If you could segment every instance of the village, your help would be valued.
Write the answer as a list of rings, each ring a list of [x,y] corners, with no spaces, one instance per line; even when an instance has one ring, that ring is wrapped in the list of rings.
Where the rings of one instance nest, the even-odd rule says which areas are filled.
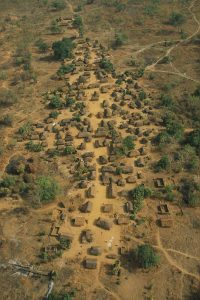
[[[61,100],[58,116],[56,120],[50,117],[40,122],[33,124],[31,133],[24,139],[21,135],[17,138],[19,143],[26,144],[29,139],[28,145],[40,145],[45,153],[52,155],[57,152],[68,151],[67,155],[72,155],[76,157],[75,161],[67,171],[74,182],[70,195],[59,204],[59,208],[53,211],[52,224],[49,230],[49,236],[54,237],[54,241],[65,241],[69,243],[69,249],[65,252],[64,257],[82,256],[85,267],[91,269],[97,268],[98,261],[116,259],[122,254],[128,251],[123,244],[122,234],[131,226],[136,226],[135,220],[130,218],[134,211],[133,203],[127,199],[129,190],[135,186],[141,184],[145,185],[150,183],[157,189],[162,189],[165,185],[163,178],[154,178],[152,173],[143,175],[142,169],[151,163],[150,151],[152,138],[160,131],[159,119],[155,118],[152,107],[149,105],[151,96],[146,94],[134,79],[133,74],[129,73],[117,75],[114,70],[109,73],[99,67],[100,61],[109,59],[109,54],[97,41],[93,42],[80,38],[76,38],[77,47],[75,53],[75,60],[65,60],[62,66],[69,64],[73,66],[71,71],[60,78],[65,83],[64,87],[56,91],[48,92],[47,99],[51,105],[51,100],[57,97]],[[158,209],[158,219],[161,227],[171,227],[173,223],[167,204],[159,204]],[[56,244],[45,247],[45,252],[57,251]],[[71,102],[68,108],[62,106],[67,98]],[[131,145],[124,149],[123,143],[127,140]],[[71,20],[65,20],[65,25],[71,27]],[[118,78],[121,84],[115,84]],[[131,146],[134,141],[136,147]],[[100,256],[99,260],[94,256]]]
[[[38,77],[29,79],[25,83],[27,90],[19,107],[14,125],[6,127],[4,140],[7,144],[6,150],[3,154],[1,164],[0,197],[1,229],[0,248],[2,258],[0,265],[3,281],[2,285],[7,286],[7,277],[9,280],[11,297],[14,290],[11,285],[15,282],[18,293],[13,299],[37,299],[62,300],[66,299],[113,300],[143,300],[161,299],[176,300],[191,299],[183,296],[198,290],[200,281],[198,247],[199,214],[198,205],[191,203],[199,191],[196,187],[199,182],[198,171],[189,169],[189,161],[195,160],[198,155],[192,151],[187,138],[192,131],[184,122],[172,117],[173,105],[168,109],[162,102],[168,101],[169,97],[165,89],[161,95],[156,91],[153,73],[157,63],[161,82],[167,67],[159,63],[159,58],[143,69],[126,63],[124,67],[117,63],[115,53],[124,55],[127,45],[116,50],[109,43],[105,46],[98,37],[93,39],[84,33],[81,15],[75,13],[75,4],[67,1],[67,9],[48,8],[52,18],[52,23],[45,19],[44,24],[48,23],[41,35],[30,47],[30,62],[38,72]],[[155,42],[162,47],[162,55],[177,47],[163,42]],[[147,50],[148,54],[155,49],[152,43],[147,48],[135,49],[138,56]],[[13,87],[22,88],[16,77],[8,82]],[[26,63],[12,68],[12,72],[21,72]],[[65,57],[59,57],[58,52],[63,46]],[[11,21],[9,25],[18,20],[17,16],[10,15]],[[93,3],[85,8],[93,9]],[[25,63],[29,54],[25,52]],[[127,47],[129,55],[132,47]],[[28,107],[23,108],[23,100]],[[182,139],[176,136],[181,132]],[[151,82],[155,87],[150,88]]]

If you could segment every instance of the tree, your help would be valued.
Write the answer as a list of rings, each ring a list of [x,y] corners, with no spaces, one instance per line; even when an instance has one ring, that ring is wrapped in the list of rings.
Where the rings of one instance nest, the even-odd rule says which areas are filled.
[[[69,73],[73,72],[75,69],[75,65],[71,64],[65,65],[64,64],[62,65],[61,66],[57,72],[58,77],[59,76],[62,76]]]
[[[58,34],[62,32],[62,30],[57,21],[55,20],[54,19],[51,23],[50,29],[51,33],[56,34]]]
[[[59,189],[57,182],[52,178],[51,177],[41,176],[36,179],[36,194],[40,202],[45,203],[47,203],[51,202],[55,200],[57,195],[58,195]]]
[[[198,153],[200,153],[200,129],[195,129],[197,130],[192,130],[194,131],[190,132],[186,140],[191,146],[195,147]]]
[[[75,17],[72,24],[75,28],[79,29],[79,28],[83,27],[83,23],[82,18],[80,15],[79,15],[75,16]]]
[[[169,18],[169,24],[175,26],[179,26],[183,24],[183,22],[184,24],[186,20],[185,16],[178,12],[172,12],[172,13]]]
[[[139,267],[147,269],[155,266],[159,264],[160,258],[151,245],[147,244],[143,245],[139,245],[135,251],[135,257],[137,261]]]
[[[51,3],[51,7],[58,11],[61,10],[65,9],[66,8],[66,4],[64,0],[55,0]]]
[[[126,155],[127,151],[130,151],[134,149],[135,148],[134,139],[132,136],[128,136],[124,138],[122,142],[123,149]]]
[[[115,50],[116,49],[122,46],[126,43],[127,39],[127,36],[125,34],[121,33],[116,33],[115,36],[115,38],[112,44],[112,46]]]
[[[199,206],[200,202],[200,185],[193,181],[186,179],[185,181],[184,179],[181,187],[181,191],[183,195],[183,200],[188,206],[193,207]]]
[[[152,194],[151,190],[147,188],[142,184],[140,185],[139,185],[135,188],[129,192],[129,195],[133,203],[134,209],[134,214],[135,214],[142,209],[143,205],[143,200],[146,198],[151,196]]]
[[[155,164],[155,171],[160,172],[158,171],[167,170],[170,168],[171,164],[169,159],[167,155],[163,155],[165,156],[162,156],[160,160]]]
[[[110,60],[106,59],[102,59],[100,62],[100,67],[108,72],[112,72],[114,69],[113,65]]]
[[[53,51],[54,53],[54,57],[57,59],[62,59],[62,60],[66,58],[71,58],[72,56],[72,52],[75,47],[75,45],[70,38],[64,38],[60,41],[54,42],[52,46]]]
[[[50,100],[49,105],[49,107],[54,109],[58,109],[62,107],[62,102],[59,96],[58,95],[54,95]]]
[[[35,44],[36,46],[37,48],[38,46],[39,51],[43,52],[43,53],[47,52],[48,48],[49,48],[47,43],[45,43],[43,39],[38,39]]]

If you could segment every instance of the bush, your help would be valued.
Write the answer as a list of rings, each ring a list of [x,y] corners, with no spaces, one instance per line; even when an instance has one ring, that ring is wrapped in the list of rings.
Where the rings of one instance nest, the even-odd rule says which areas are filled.
[[[72,98],[68,98],[66,101],[66,107],[71,107],[75,102],[76,101]]]
[[[35,144],[31,141],[29,142],[28,142],[25,146],[28,151],[34,152],[38,152],[43,151],[43,147],[42,144]]]
[[[100,67],[106,71],[108,72],[112,72],[114,69],[113,65],[110,60],[106,59],[102,59],[100,62]]]
[[[75,70],[75,66],[72,64],[68,64],[70,65],[62,65],[57,72],[58,77],[59,76],[62,76],[69,73],[73,72]]]
[[[4,116],[0,121],[0,125],[6,126],[10,127],[8,126],[12,126],[13,122],[13,120],[12,116],[7,114],[7,115]]]
[[[16,182],[16,179],[14,177],[10,176],[6,176],[0,183],[0,186],[5,188],[9,188],[14,186]]]
[[[155,164],[154,168],[156,172],[159,172],[163,170],[169,170],[169,169],[171,165],[171,163],[167,155],[163,155],[165,156],[162,156],[160,160]]]
[[[51,3],[51,7],[56,10],[58,10],[56,11],[62,10],[66,8],[66,4],[64,0],[55,0]]]
[[[79,15],[75,16],[75,17],[72,24],[75,28],[79,29],[83,28],[83,24],[82,17]]]
[[[47,43],[45,43],[43,39],[38,39],[35,44],[38,48],[39,50],[40,51],[44,53],[48,50],[48,46]]]
[[[176,26],[183,25],[181,24],[185,23],[186,19],[185,16],[178,12],[172,12],[172,14],[170,15],[168,23],[171,25]]]
[[[193,148],[194,146],[199,154],[200,154],[200,129],[196,129],[198,130],[194,130],[188,134],[188,136],[186,140],[188,144],[189,143]]]
[[[71,146],[67,146],[63,151],[63,152],[64,155],[68,155],[76,153],[76,152],[75,148]]]
[[[18,99],[16,95],[10,90],[1,90],[0,93],[0,107],[8,107],[14,105],[16,103]]]
[[[189,181],[187,178],[187,180],[183,180],[182,186],[181,187],[181,191],[183,195],[183,200],[187,205],[191,207],[195,207],[200,205],[200,185],[193,181]]]
[[[59,115],[60,113],[58,111],[54,111],[50,113],[49,116],[51,118],[52,118],[56,119]]]
[[[135,148],[134,139],[132,136],[128,136],[124,138],[122,142],[124,152],[127,153],[127,151],[130,151],[134,149]]]
[[[166,127],[166,132],[171,136],[178,140],[181,140],[183,138],[184,130],[183,125],[178,121],[174,119],[173,115],[169,114],[166,114],[163,119],[163,122]]]
[[[170,108],[174,105],[174,102],[171,96],[164,94],[162,94],[161,97],[160,101],[160,105],[165,107]]]
[[[159,147],[162,148],[164,147],[171,142],[171,138],[169,134],[165,131],[163,131],[159,133],[155,138],[155,143],[158,144]]]
[[[58,95],[54,95],[50,100],[49,105],[50,108],[54,109],[58,109],[62,107],[62,102],[59,96]]]
[[[151,245],[146,244],[144,245],[139,245],[135,251],[135,258],[137,261],[139,267],[147,269],[155,266],[159,264],[160,258],[155,251]]]
[[[23,125],[23,126],[18,129],[18,133],[24,138],[26,138],[30,135],[33,130],[33,126],[31,122],[28,122]]]
[[[116,49],[122,46],[126,43],[127,39],[127,36],[125,34],[121,33],[117,33],[116,35],[115,33],[115,38],[112,44],[112,46],[115,50]]]
[[[51,23],[50,29],[51,33],[56,34],[62,33],[62,30],[57,21],[53,20]]]
[[[62,59],[62,60],[66,58],[71,58],[72,56],[72,52],[75,47],[75,45],[72,41],[72,40],[68,38],[64,38],[60,41],[54,42],[52,46],[53,51],[54,53],[54,57],[57,59]]]
[[[143,205],[143,200],[146,198],[151,196],[152,195],[152,191],[144,186],[145,185],[141,184],[129,192],[129,195],[133,203],[134,207],[134,214],[135,214],[142,209]]]
[[[44,176],[42,176],[36,179],[36,195],[37,195],[40,202],[44,203],[48,203],[54,201],[58,195],[59,189],[57,182],[52,178]]]

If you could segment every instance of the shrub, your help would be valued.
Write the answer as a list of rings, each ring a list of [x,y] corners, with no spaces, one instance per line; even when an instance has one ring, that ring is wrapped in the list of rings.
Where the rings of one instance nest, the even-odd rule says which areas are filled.
[[[68,98],[66,101],[66,107],[71,107],[75,102],[76,101],[72,98]]]
[[[56,119],[59,115],[60,113],[58,111],[54,111],[50,113],[49,116],[51,118],[52,118]]]
[[[64,155],[68,155],[76,153],[76,152],[75,148],[71,146],[67,146],[63,151],[63,152]]]
[[[121,33],[117,33],[116,35],[115,33],[115,38],[112,44],[112,46],[115,50],[116,49],[122,46],[126,43],[127,39],[127,36],[125,34]]]
[[[71,58],[72,56],[72,52],[75,47],[75,45],[72,41],[72,40],[68,38],[64,38],[60,41],[54,42],[52,46],[53,51],[54,53],[54,57],[57,59],[62,59],[62,60],[66,58]]]
[[[57,21],[55,20],[54,19],[51,23],[50,28],[51,33],[56,34],[58,34],[62,32],[62,30]]]
[[[48,44],[43,41],[45,40],[41,39],[38,39],[35,44],[38,48],[40,50],[38,51],[45,52],[48,50]]]
[[[194,130],[188,134],[188,136],[186,140],[191,146],[195,147],[198,153],[200,153],[200,129],[196,129],[198,130]]]
[[[16,181],[16,179],[12,176],[7,176],[0,182],[0,186],[5,188],[9,188],[15,185]]]
[[[33,126],[31,122],[28,122],[26,123],[21,127],[18,129],[18,133],[24,138],[28,137],[28,135],[30,135],[33,130]]]
[[[75,70],[75,66],[72,64],[68,64],[70,65],[62,65],[57,72],[58,77],[59,76],[62,76],[69,73],[73,72]]]
[[[78,29],[83,28],[83,24],[82,17],[79,15],[75,16],[75,17],[72,24],[74,27]]]
[[[7,114],[7,115],[4,116],[0,121],[0,125],[7,126],[12,126],[13,122],[13,120],[12,116]]]
[[[151,245],[146,244],[144,245],[139,245],[135,251],[135,258],[137,261],[139,267],[147,269],[156,266],[159,262],[160,258],[155,251]]]
[[[162,148],[164,147],[171,142],[171,138],[169,134],[165,131],[160,132],[157,136],[156,136],[154,140],[156,144],[158,144],[159,147]]]
[[[124,152],[126,152],[134,149],[135,148],[134,139],[132,136],[128,136],[124,138],[122,142]]]
[[[163,170],[169,170],[169,169],[171,165],[171,163],[167,155],[163,155],[165,156],[162,156],[160,160],[155,164],[154,168],[156,172],[159,172]]]
[[[25,146],[28,151],[34,152],[38,152],[43,151],[43,147],[42,144],[38,143],[39,144],[35,144],[31,141],[29,142],[25,145]]]
[[[59,96],[58,95],[54,95],[50,100],[49,105],[50,108],[54,109],[58,109],[62,107],[62,102]]]
[[[183,195],[183,200],[188,206],[193,207],[199,206],[200,202],[200,185],[193,181],[191,181],[187,179],[188,180],[183,180],[182,186],[181,187],[181,191]]]
[[[113,65],[110,60],[106,59],[102,59],[100,62],[100,67],[106,71],[108,72],[112,72],[114,70]]]
[[[0,107],[8,107],[14,105],[16,103],[18,99],[16,95],[10,90],[1,90],[0,93]]]
[[[66,8],[66,4],[64,0],[55,0],[51,3],[51,7],[56,10],[58,10],[56,11],[62,10]]]
[[[24,173],[26,164],[26,161],[24,157],[22,156],[13,156],[15,157],[11,158],[7,167],[6,170],[9,174],[16,175],[18,175]]]
[[[51,202],[55,200],[57,195],[58,195],[59,189],[57,182],[52,178],[51,177],[41,176],[36,179],[36,194],[38,197],[39,201],[43,203],[47,203]]]
[[[172,107],[174,103],[172,97],[168,95],[164,94],[162,94],[160,100],[160,102],[161,106],[168,107],[166,108],[170,108]]]
[[[166,114],[163,119],[163,122],[166,127],[166,132],[171,136],[177,139],[177,140],[181,140],[183,138],[184,130],[183,126],[179,121],[175,120],[173,115],[171,114]]]

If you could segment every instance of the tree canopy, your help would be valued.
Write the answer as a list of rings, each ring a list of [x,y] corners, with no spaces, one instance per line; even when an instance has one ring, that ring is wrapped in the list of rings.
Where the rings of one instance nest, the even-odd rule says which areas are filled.
[[[72,56],[72,52],[75,47],[75,44],[73,42],[70,38],[63,38],[62,40],[54,42],[52,45],[52,49],[54,53],[54,57],[57,59],[62,59],[62,60],[66,58],[71,58]]]
[[[147,244],[143,245],[139,245],[135,251],[135,257],[137,261],[139,267],[147,269],[151,267],[156,266],[159,262],[160,258],[151,245]]]

